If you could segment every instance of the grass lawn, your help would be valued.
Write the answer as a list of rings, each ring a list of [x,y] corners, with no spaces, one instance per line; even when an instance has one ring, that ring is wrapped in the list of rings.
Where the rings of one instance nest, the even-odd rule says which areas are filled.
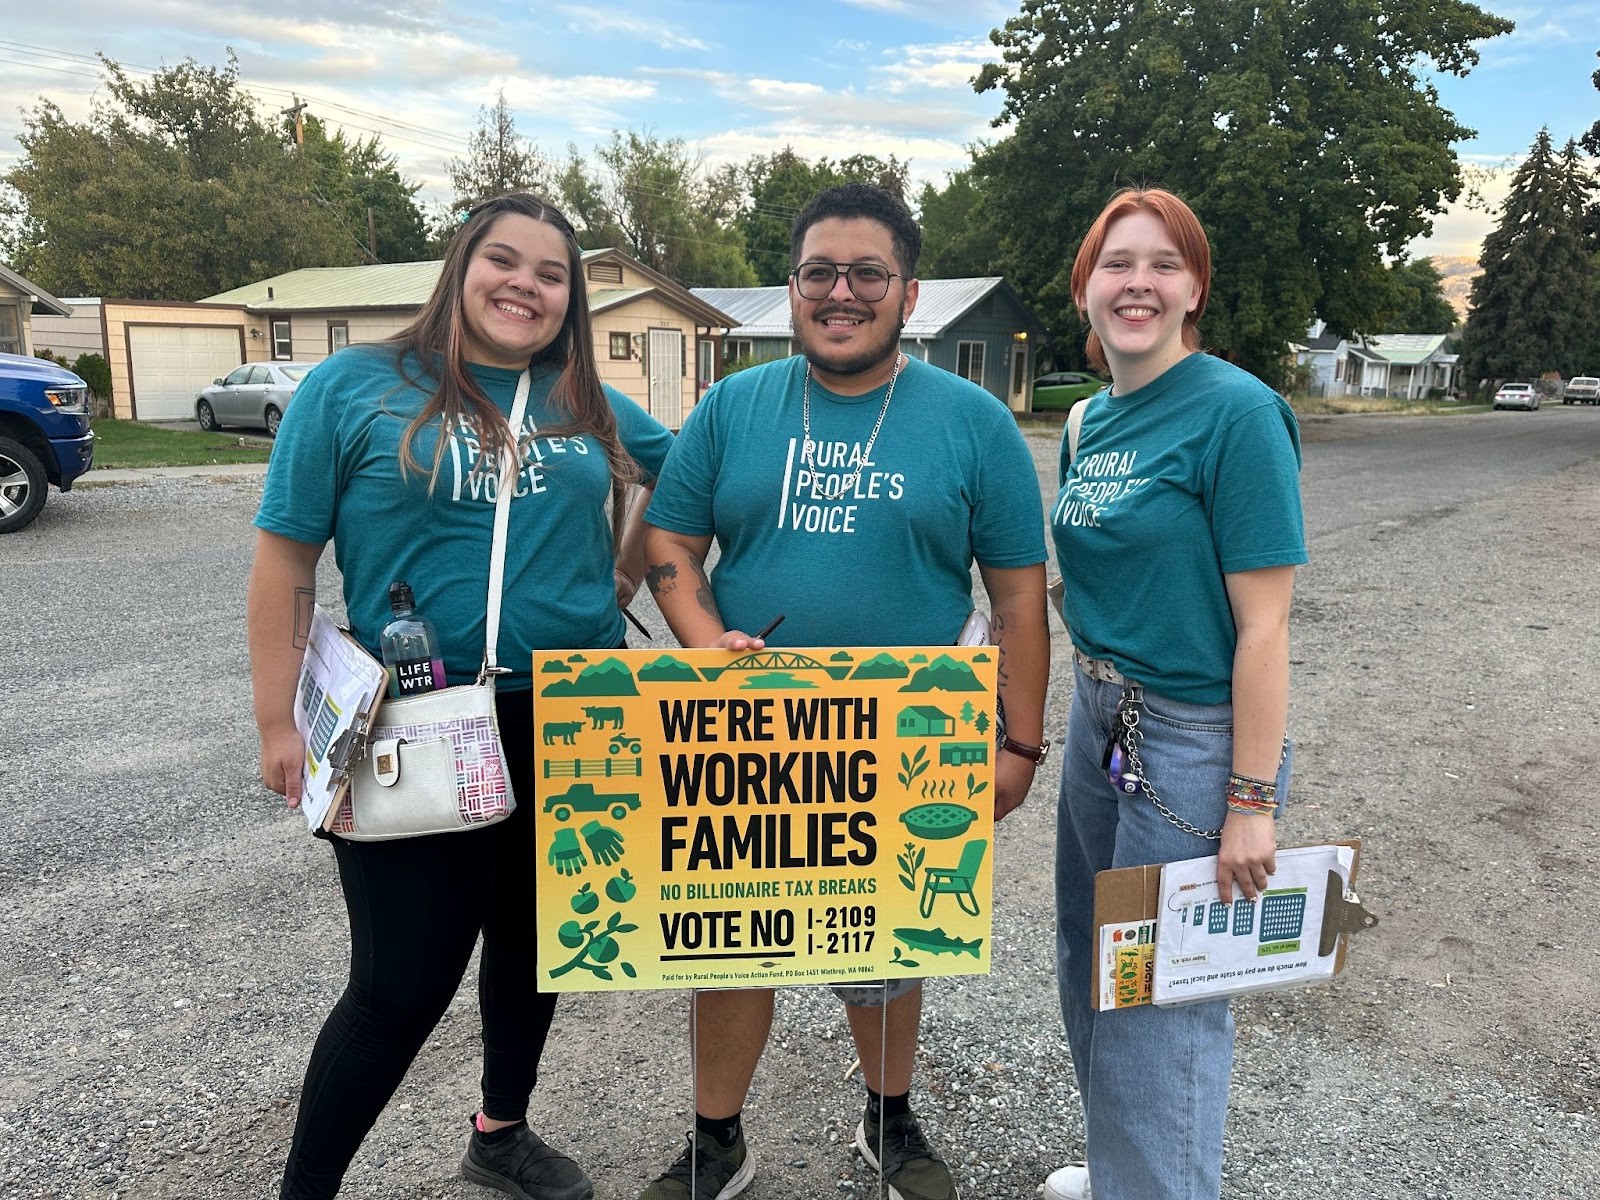
[[[1350,414],[1432,416],[1448,416],[1488,411],[1489,406],[1485,404],[1455,403],[1433,400],[1408,400],[1392,398],[1355,396],[1310,397],[1298,394],[1289,396],[1290,404],[1298,416]]]
[[[93,421],[92,428],[96,436],[94,468],[131,468],[208,465],[267,462],[270,456],[272,443],[268,440],[231,433],[213,433],[173,429],[142,422],[103,418]]]

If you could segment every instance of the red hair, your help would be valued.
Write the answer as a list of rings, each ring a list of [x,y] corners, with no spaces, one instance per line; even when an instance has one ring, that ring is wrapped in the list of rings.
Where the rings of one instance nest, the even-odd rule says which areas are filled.
[[[1183,345],[1193,352],[1202,348],[1197,326],[1206,308],[1211,282],[1211,252],[1204,229],[1188,205],[1172,193],[1159,188],[1127,188],[1118,192],[1097,217],[1080,246],[1071,272],[1071,289],[1074,302],[1082,311],[1089,278],[1102,251],[1111,226],[1123,217],[1142,212],[1149,213],[1161,221],[1199,287],[1199,297],[1194,309],[1185,316],[1182,331]],[[1086,341],[1086,357],[1095,368],[1103,372],[1109,369],[1100,337],[1091,330]]]

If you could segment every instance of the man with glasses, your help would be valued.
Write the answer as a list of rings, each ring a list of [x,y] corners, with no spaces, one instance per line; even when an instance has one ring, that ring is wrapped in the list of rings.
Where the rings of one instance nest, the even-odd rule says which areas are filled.
[[[971,564],[977,561],[987,593],[1008,727],[996,751],[995,814],[999,819],[1022,802],[1045,751],[1043,704],[1048,671],[1042,506],[1032,457],[1005,405],[976,385],[900,352],[900,334],[918,299],[915,271],[922,235],[903,202],[882,189],[856,184],[825,190],[809,202],[793,223],[789,296],[799,356],[745,370],[715,385],[690,414],[662,472],[647,517],[647,582],[681,644],[692,647],[904,646],[954,643],[972,606]],[[772,1025],[773,990],[703,991],[695,997],[696,1127],[680,1160],[645,1190],[640,1200],[725,1200],[745,1190],[755,1171],[742,1131],[741,1110]],[[839,987],[869,1093],[854,1143],[871,1167],[881,1168],[892,1200],[952,1200],[957,1194],[948,1166],[929,1146],[908,1103],[923,998],[920,980]],[[781,610],[786,619],[764,640],[749,635]],[[709,577],[704,565],[713,537],[722,553]]]

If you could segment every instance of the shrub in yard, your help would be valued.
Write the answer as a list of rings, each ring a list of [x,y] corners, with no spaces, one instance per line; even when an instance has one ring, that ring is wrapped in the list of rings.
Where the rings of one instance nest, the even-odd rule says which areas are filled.
[[[72,365],[71,370],[87,383],[91,393],[98,398],[109,399],[112,393],[112,382],[108,362],[98,353],[87,352],[79,355]]]

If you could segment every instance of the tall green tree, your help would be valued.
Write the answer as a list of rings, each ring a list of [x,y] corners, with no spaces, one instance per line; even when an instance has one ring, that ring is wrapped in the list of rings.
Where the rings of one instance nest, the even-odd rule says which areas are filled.
[[[1474,281],[1461,352],[1463,375],[1471,383],[1532,378],[1549,371],[1567,377],[1587,371],[1595,321],[1596,266],[1593,243],[1583,229],[1595,186],[1572,140],[1557,154],[1546,127],[1536,137],[1529,155],[1514,173],[1497,227],[1486,237],[1479,259],[1484,272]]]
[[[353,264],[363,257],[332,206],[319,197],[317,165],[260,115],[256,101],[238,85],[237,61],[230,52],[226,67],[214,68],[187,59],[138,83],[113,60],[102,57],[106,90],[86,122],[70,122],[53,102],[43,101],[23,118],[22,159],[4,178],[10,186],[7,257],[18,269],[57,295],[100,295],[144,299],[193,300],[297,267]]]
[[[612,227],[625,239],[621,247],[645,264],[686,286],[753,286],[757,278],[745,256],[743,240],[733,222],[743,195],[741,180],[734,165],[709,172],[689,156],[681,139],[662,139],[650,133],[618,132],[596,152],[601,171],[581,187],[583,196],[598,195],[604,203],[584,218],[587,226]],[[569,180],[564,193],[579,190],[579,183]]]
[[[1001,231],[1008,275],[1060,343],[1082,328],[1070,297],[1070,264],[1091,220],[1118,187],[1136,183],[1168,186],[1191,204],[1209,231],[1215,258],[1212,298],[1202,329],[1209,344],[1266,380],[1280,381],[1289,340],[1302,336],[1314,315],[1341,331],[1372,329],[1392,300],[1384,283],[1384,257],[1396,257],[1461,190],[1453,143],[1472,134],[1444,109],[1425,72],[1465,75],[1478,60],[1474,43],[1510,31],[1512,24],[1462,0],[1376,6],[1368,0],[1186,0],[1024,0],[1021,13],[990,35],[1003,61],[984,66],[974,86],[1005,95],[997,124],[1014,123],[1014,133],[977,155],[988,210]]]
[[[988,210],[984,180],[971,168],[951,174],[942,191],[926,183],[918,197],[919,217],[923,232],[923,259],[918,273],[925,278],[971,278],[1004,274],[1000,233]]]
[[[468,138],[468,153],[463,157],[449,159],[446,168],[455,196],[451,209],[457,214],[484,199],[511,192],[529,190],[547,194],[554,180],[551,166],[532,141],[518,132],[514,115],[501,89],[493,106],[480,107],[475,125]]]
[[[743,185],[748,197],[736,221],[744,241],[746,255],[763,286],[784,283],[791,268],[790,239],[793,220],[817,191],[855,181],[879,185],[905,200],[910,164],[891,155],[887,161],[872,155],[853,155],[836,163],[824,156],[812,163],[787,146],[774,154],[754,156],[743,165]]]
[[[1382,332],[1398,333],[1444,334],[1452,331],[1458,321],[1455,311],[1443,294],[1442,277],[1428,257],[1392,265],[1388,272],[1394,298],[1395,309],[1382,327]]]
[[[342,129],[329,134],[324,123],[309,113],[303,119],[303,151],[315,164],[319,201],[334,206],[342,226],[370,262],[412,262],[428,257],[429,249],[424,219],[413,198],[421,185],[403,179],[396,160],[375,135],[364,141],[347,137]]]

